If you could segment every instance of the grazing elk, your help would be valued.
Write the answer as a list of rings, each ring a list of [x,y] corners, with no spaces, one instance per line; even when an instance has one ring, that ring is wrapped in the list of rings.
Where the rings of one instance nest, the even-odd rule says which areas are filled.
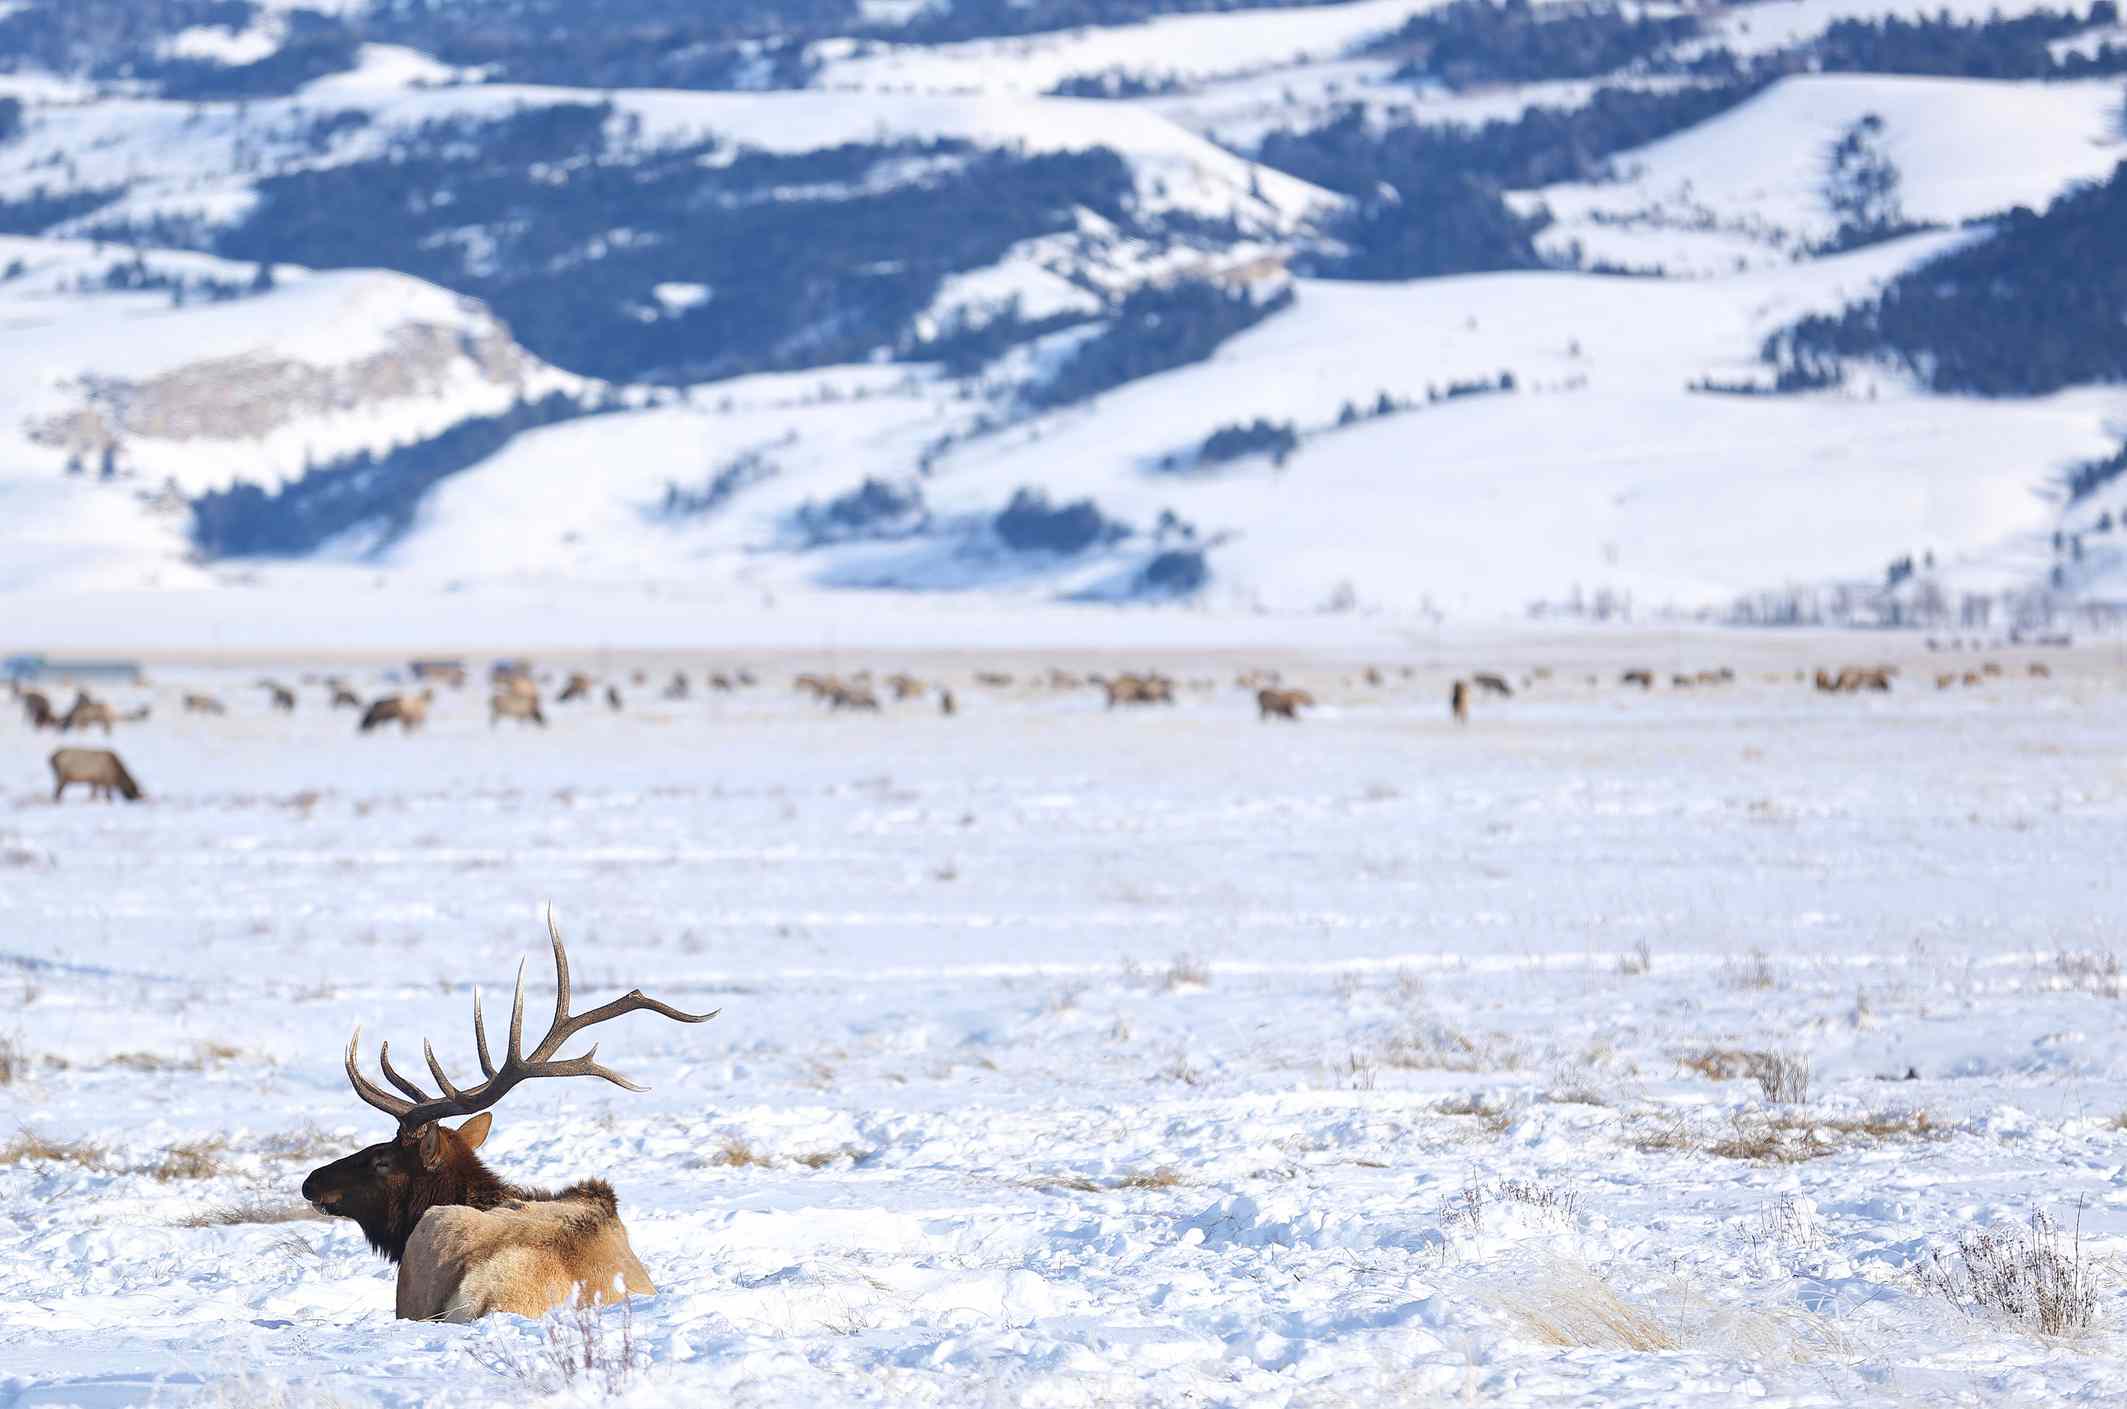
[[[296,706],[296,696],[292,690],[275,681],[262,679],[258,683],[259,687],[269,691],[270,704],[272,708],[284,712],[293,712]]]
[[[2028,667],[2028,675],[2033,678],[2050,678],[2051,674],[2050,668],[2046,664],[2039,662],[2033,662]]]
[[[608,685],[606,692],[606,700],[612,712],[619,712],[624,708],[623,698],[617,686]]]
[[[106,749],[62,748],[51,753],[49,762],[55,778],[54,801],[59,802],[68,786],[79,782],[89,787],[91,798],[109,800],[115,795],[124,797],[128,802],[142,799],[142,790],[114,751]]]
[[[366,733],[392,721],[399,722],[403,733],[412,733],[424,724],[434,695],[431,689],[424,688],[418,695],[396,694],[380,698],[369,705],[358,725],[358,732]]]
[[[1173,683],[1169,678],[1156,674],[1139,675],[1124,674],[1102,682],[1105,691],[1107,708],[1112,709],[1119,705],[1174,704]]]
[[[673,701],[683,701],[689,698],[690,684],[684,672],[676,670],[670,681],[661,693],[662,698]]]
[[[502,718],[511,718],[523,723],[531,723],[545,729],[546,724],[535,689],[506,689],[495,692],[490,698],[490,724],[491,730]]]
[[[1460,678],[1453,682],[1450,694],[1450,707],[1452,716],[1458,724],[1466,723],[1468,719],[1470,693],[1468,683]]]
[[[1655,676],[1651,670],[1643,668],[1625,670],[1620,677],[1620,684],[1624,686],[1636,686],[1644,690],[1652,690]]]
[[[1472,684],[1478,688],[1505,698],[1511,698],[1514,692],[1505,679],[1496,673],[1484,672],[1474,672],[1470,678]]]
[[[1259,712],[1259,721],[1266,721],[1274,717],[1298,722],[1300,709],[1314,707],[1315,699],[1305,689],[1283,689],[1266,687],[1258,690],[1256,696]]]
[[[997,671],[977,671],[974,677],[977,683],[990,688],[1009,688],[1013,683],[1013,677],[1010,673]]]
[[[920,697],[928,691],[924,682],[904,672],[899,672],[887,677],[885,683],[891,691],[895,700],[901,702]]]
[[[183,697],[183,708],[186,713],[194,713],[215,716],[226,715],[226,708],[220,701],[212,696],[196,693],[186,693]]]
[[[345,1051],[345,1072],[359,1098],[398,1120],[397,1136],[312,1171],[302,1185],[302,1197],[323,1213],[355,1220],[374,1249],[398,1266],[396,1312],[401,1319],[466,1322],[498,1312],[537,1317],[577,1296],[595,1304],[656,1290],[630,1246],[610,1183],[590,1179],[553,1192],[507,1183],[476,1155],[491,1126],[490,1109],[525,1079],[595,1076],[634,1092],[646,1089],[596,1062],[596,1045],[579,1057],[559,1059],[558,1048],[583,1030],[631,1012],[648,1011],[685,1023],[700,1023],[717,1015],[684,1013],[635,990],[603,1006],[572,1015],[569,962],[550,913],[549,933],[558,981],[554,1017],[545,1036],[527,1053],[523,1050],[524,977],[519,967],[505,1058],[499,1068],[491,1061],[477,990],[474,999],[476,1049],[486,1080],[463,1090],[454,1086],[426,1042],[423,1054],[442,1095],[431,1096],[391,1066],[385,1043],[379,1057],[382,1073],[407,1099],[392,1095],[366,1079],[358,1068],[359,1026]],[[459,1115],[472,1117],[452,1130],[440,1122]]]
[[[941,715],[948,717],[954,716],[958,710],[954,694],[951,689],[941,686],[939,692],[939,707]]]
[[[79,691],[75,700],[58,725],[61,733],[87,729],[100,723],[107,735],[112,733],[116,714],[107,703],[94,699],[85,691]]]
[[[573,672],[569,676],[563,688],[557,695],[557,703],[569,703],[579,699],[588,698],[593,684],[591,678],[583,672]]]
[[[352,708],[359,710],[364,707],[361,698],[343,682],[336,681],[331,683],[331,707],[335,709]]]
[[[59,728],[59,721],[53,710],[48,696],[38,690],[26,690],[20,694],[26,721],[32,729]]]

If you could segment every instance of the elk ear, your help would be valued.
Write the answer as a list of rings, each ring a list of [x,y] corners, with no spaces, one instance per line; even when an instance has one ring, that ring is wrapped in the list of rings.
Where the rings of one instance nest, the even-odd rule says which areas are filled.
[[[490,1131],[492,1120],[492,1113],[484,1112],[472,1117],[459,1126],[454,1133],[468,1151],[477,1150],[487,1137]]]
[[[416,1137],[418,1155],[425,1170],[434,1171],[443,1160],[444,1150],[442,1137],[444,1129],[439,1122],[432,1121],[420,1127]]]

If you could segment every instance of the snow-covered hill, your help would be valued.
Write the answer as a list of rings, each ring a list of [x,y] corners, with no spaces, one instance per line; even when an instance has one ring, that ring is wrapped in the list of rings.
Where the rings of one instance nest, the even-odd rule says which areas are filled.
[[[1936,397],[1914,382],[1914,360],[1768,361],[1797,320],[1868,302],[1943,251],[1971,248],[2011,206],[2040,209],[2127,159],[2117,15],[1833,0],[1709,12],[1383,0],[1243,9],[1115,0],[1111,22],[1045,27],[1046,6],[812,8],[768,0],[676,24],[654,56],[551,10],[594,82],[569,87],[502,0],[451,12],[285,2],[101,31],[53,0],[26,0],[0,18],[0,309],[12,332],[0,404],[0,502],[10,511],[0,593],[275,584],[449,586],[463,600],[570,582],[682,590],[740,611],[884,589],[974,596],[1001,606],[1122,600],[1224,611],[1493,615],[1567,606],[1725,611],[1740,600],[1914,611],[1885,566],[1912,557],[1929,603],[1975,592],[2030,603],[2111,594],[2103,466],[2127,438],[2127,394],[2091,379],[2029,400]],[[2118,259],[2100,253],[2086,273],[2101,304]]]

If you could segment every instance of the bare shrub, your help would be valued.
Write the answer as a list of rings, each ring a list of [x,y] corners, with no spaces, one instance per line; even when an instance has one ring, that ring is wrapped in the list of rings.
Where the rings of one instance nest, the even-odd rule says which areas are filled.
[[[1778,977],[1769,958],[1762,949],[1754,947],[1741,960],[1732,959],[1723,964],[1721,979],[1727,987],[1743,990],[1768,990],[1778,986]]]
[[[26,1075],[30,1067],[30,1060],[18,1035],[0,1035],[0,1086],[12,1085],[18,1078]]]
[[[1756,1082],[1767,1101],[1783,1103],[1800,1103],[1807,1100],[1811,1071],[1807,1057],[1799,1054],[1730,1048],[1715,1048],[1678,1057],[1679,1068],[1694,1072],[1710,1080],[1721,1081],[1748,1078]]]
[[[1650,973],[1652,968],[1651,948],[1645,939],[1640,939],[1630,952],[1620,957],[1617,964],[1617,972],[1622,976],[1631,977],[1644,976]]]
[[[2095,1267],[2083,1254],[2080,1239],[2080,1205],[2074,1230],[2066,1233],[2044,1210],[2033,1210],[2027,1229],[2013,1226],[1967,1230],[1960,1234],[1954,1253],[1932,1252],[1916,1270],[1923,1288],[1952,1303],[1967,1316],[1993,1315],[2036,1335],[2065,1338],[2089,1331],[2096,1322],[2099,1302]]]
[[[1801,1202],[1793,1194],[1781,1194],[1759,1215],[1757,1239],[1777,1247],[1783,1246],[1805,1251],[1816,1250],[1825,1244],[1824,1230],[1812,1207]]]
[[[474,1360],[485,1368],[544,1394],[581,1388],[615,1397],[649,1365],[648,1353],[632,1340],[632,1299],[622,1298],[611,1321],[605,1308],[586,1302],[579,1295],[539,1319],[537,1344],[527,1347],[513,1325],[502,1325],[502,1317],[490,1320],[486,1340],[467,1347]]]
[[[1808,1100],[1811,1070],[1807,1055],[1791,1053],[1773,1053],[1752,1073],[1766,1099],[1771,1102],[1783,1104],[1802,1104]]]
[[[2110,951],[2064,951],[2057,955],[2052,967],[2051,986],[2058,989],[2082,992],[2117,1000],[2127,988],[2127,981],[2123,981],[2120,960]]]
[[[1574,1191],[1561,1185],[1542,1181],[1508,1178],[1489,1185],[1473,1181],[1449,1200],[1439,1215],[1444,1232],[1464,1228],[1474,1231],[1481,1229],[1485,1208],[1497,1204],[1517,1205],[1564,1224],[1571,1224],[1581,1212],[1581,1197]]]

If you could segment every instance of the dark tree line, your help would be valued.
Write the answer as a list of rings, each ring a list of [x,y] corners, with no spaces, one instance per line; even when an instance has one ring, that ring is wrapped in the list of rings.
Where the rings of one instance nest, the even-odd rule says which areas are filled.
[[[191,500],[191,535],[196,548],[209,557],[301,556],[352,530],[373,527],[387,540],[406,531],[422,495],[439,481],[477,465],[522,432],[614,408],[555,392],[537,400],[521,402],[499,415],[464,419],[436,436],[376,454],[365,450],[306,468],[304,475],[271,492],[244,480]]]
[[[494,120],[431,122],[385,157],[267,177],[244,221],[214,237],[215,251],[239,259],[281,259],[323,268],[388,266],[489,301],[527,347],[554,363],[606,379],[689,382],[763,368],[800,366],[915,348],[909,330],[948,274],[997,262],[1015,242],[1076,227],[1079,209],[1091,209],[1125,229],[1136,229],[1133,175],[1111,150],[1028,155],[944,141],[849,145],[784,156],[704,145],[650,149],[607,134],[615,114],[601,104],[550,104]],[[925,174],[873,189],[863,180],[876,165],[925,158]],[[660,284],[704,285],[709,297],[692,307],[665,307],[654,293]],[[959,355],[973,362],[1022,327],[968,333]],[[112,228],[107,238],[143,233]]]
[[[2019,206],[1997,221],[1993,237],[1951,252],[1894,280],[1879,296],[1834,315],[1808,317],[1768,340],[1761,355],[1782,370],[1888,355],[1937,391],[2000,396],[2040,395],[2077,383],[2127,381],[2127,172],[2123,162],[2108,181],[2064,194],[2042,216]]]
[[[1292,304],[1293,295],[1289,286],[1260,301],[1249,288],[1231,289],[1202,280],[1186,280],[1167,286],[1143,286],[1129,293],[1101,332],[1082,343],[1049,381],[1030,390],[1028,399],[1038,407],[1052,407],[1078,402],[1139,378],[1206,360],[1222,342]]]
[[[1533,242],[1549,220],[1545,213],[1518,214],[1502,199],[1505,191],[1600,177],[1613,154],[1697,124],[1761,92],[1761,83],[1742,81],[1664,92],[1604,87],[1578,108],[1532,107],[1513,120],[1494,120],[1477,129],[1407,122],[1380,128],[1355,104],[1311,131],[1277,131],[1264,138],[1255,155],[1264,163],[1357,199],[1358,205],[1332,228],[1344,251],[1308,260],[1306,271],[1332,277],[1394,279],[1533,267],[1543,264]]]
[[[1700,33],[1699,20],[1689,15],[1658,17],[1628,14],[1616,6],[1533,8],[1527,0],[1456,0],[1451,4],[1410,17],[1400,28],[1368,45],[1373,52],[1408,56],[1393,76],[1400,80],[1430,79],[1460,88],[1483,83],[1603,77],[1647,60]]]

